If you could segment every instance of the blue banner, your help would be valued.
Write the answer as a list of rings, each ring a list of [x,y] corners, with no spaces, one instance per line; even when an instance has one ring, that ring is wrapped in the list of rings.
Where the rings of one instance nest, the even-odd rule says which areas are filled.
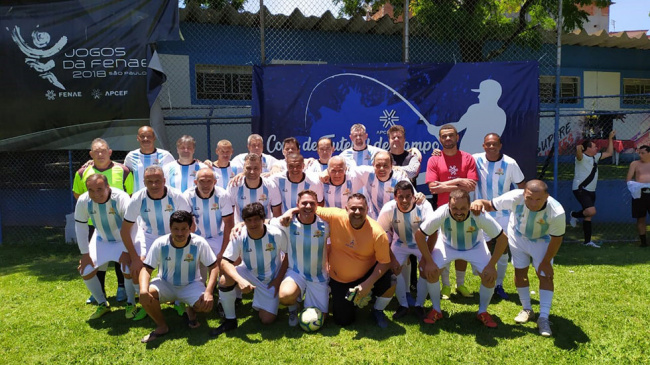
[[[484,135],[494,132],[502,135],[503,152],[516,159],[528,179],[535,177],[539,120],[538,63],[526,62],[459,64],[380,64],[358,65],[279,65],[255,66],[253,75],[252,131],[265,137],[266,151],[280,157],[284,138],[294,136],[300,141],[303,155],[316,158],[316,141],[323,136],[331,137],[337,152],[351,147],[349,132],[352,124],[361,123],[366,126],[369,136],[369,144],[388,149],[387,130],[394,124],[402,125],[406,130],[406,147],[417,147],[423,154],[422,170],[426,169],[426,160],[434,148],[441,148],[438,138],[439,127],[450,122],[456,127],[460,136],[460,149],[470,153],[484,152],[482,146]]]
[[[47,138],[70,136],[89,127],[78,128],[83,124],[149,117],[150,100],[155,100],[155,94],[159,89],[158,84],[164,79],[159,70],[148,69],[155,41],[179,39],[178,20],[178,2],[174,0],[69,0],[40,2],[25,5],[18,1],[5,1],[0,8],[0,45],[2,52],[0,59],[0,97],[3,101],[0,111],[4,119],[0,131],[0,147],[11,138],[38,132],[51,131]],[[148,91],[154,98],[148,98]]]

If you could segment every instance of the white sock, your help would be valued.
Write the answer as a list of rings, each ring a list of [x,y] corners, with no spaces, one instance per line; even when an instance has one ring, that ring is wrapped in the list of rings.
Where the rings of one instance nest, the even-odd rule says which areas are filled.
[[[410,272],[411,274],[411,265],[410,261],[407,256],[406,264],[402,266],[401,276],[404,278],[405,288],[406,288],[405,292],[410,294],[411,277]]]
[[[127,297],[127,303],[131,304],[135,304],[135,288],[132,279],[129,279],[125,278],[124,281],[124,285]]]
[[[427,287],[432,304],[433,308],[440,312],[441,311],[440,307],[441,293],[440,281],[433,283],[431,283],[427,282]]]
[[[428,293],[426,280],[421,277],[419,279],[418,277],[417,288],[417,296],[415,304],[415,306],[423,307]]]
[[[140,285],[138,284],[133,283],[135,295],[139,297],[140,287]]]
[[[374,309],[379,310],[384,310],[386,307],[390,302],[392,298],[381,297],[377,297],[374,305]]]
[[[517,287],[517,291],[519,295],[520,301],[522,305],[523,309],[525,309],[532,310],[530,292],[528,285],[527,287]]]
[[[508,254],[506,253],[501,256],[497,263],[497,274],[496,285],[498,285],[502,286],[506,274],[508,263]]]
[[[226,319],[235,319],[236,317],[235,303],[236,297],[235,289],[231,290],[225,292],[219,289],[219,300],[221,301],[225,316]]]
[[[484,285],[480,285],[479,294],[479,311],[477,312],[482,313],[487,311],[487,309],[488,305],[493,295],[494,291],[494,287],[490,288],[485,287]]]
[[[234,290],[236,294],[236,298],[238,299],[242,299],[242,294],[241,290],[237,285]]]
[[[540,289],[539,291],[540,301],[539,317],[541,317],[548,318],[549,316],[554,292],[549,290],[544,290]]]
[[[456,282],[457,286],[465,285],[464,284],[466,271],[461,271],[457,270],[455,271],[456,275]]]
[[[408,303],[406,297],[407,287],[405,281],[404,275],[401,275],[405,272],[405,267],[403,267],[400,275],[397,275],[396,280],[396,284],[395,295],[398,302],[400,306],[408,307]]]
[[[441,276],[442,285],[445,286],[450,286],[450,277],[449,270],[448,268],[444,268],[442,271]]]
[[[92,279],[84,280],[85,284],[97,302],[101,304],[102,303],[106,302],[106,298],[102,290],[100,281],[99,280],[96,275],[91,278]]]

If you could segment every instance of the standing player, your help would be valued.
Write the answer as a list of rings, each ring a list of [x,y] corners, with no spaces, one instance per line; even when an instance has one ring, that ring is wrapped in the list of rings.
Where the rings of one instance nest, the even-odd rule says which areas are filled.
[[[262,153],[264,149],[263,138],[258,134],[251,134],[248,138],[247,143],[248,153],[243,153],[235,156],[231,162],[232,167],[238,171],[242,173],[245,162],[245,157],[249,154],[257,154],[261,159],[261,164],[262,172],[265,173],[269,172],[273,166],[273,165],[277,163],[277,159],[270,155]]]
[[[608,146],[606,151],[602,153],[598,153],[598,148],[594,142],[588,139],[576,147],[575,168],[572,190],[575,197],[581,205],[582,210],[577,212],[572,211],[570,214],[570,223],[572,227],[576,227],[579,219],[583,219],[583,223],[584,245],[590,247],[601,248],[591,240],[592,232],[592,218],[596,213],[595,203],[596,197],[596,188],[598,177],[598,161],[613,156],[613,141],[616,131],[611,131],[608,137]]]
[[[210,332],[210,336],[217,336],[238,327],[235,310],[236,293],[234,289],[236,285],[244,293],[254,292],[252,307],[259,311],[259,318],[263,324],[270,324],[275,321],[279,304],[278,293],[279,287],[286,272],[288,263],[286,253],[283,259],[281,252],[286,252],[287,238],[282,230],[272,225],[268,225],[263,222],[266,216],[264,207],[258,202],[254,202],[245,206],[242,211],[242,216],[245,226],[237,237],[232,239],[225,250],[221,264],[222,274],[219,283],[219,297],[223,307],[225,319],[221,325]],[[234,266],[240,260],[241,264]]]
[[[167,185],[184,192],[195,187],[194,180],[195,180],[197,171],[207,166],[205,165],[194,158],[195,147],[196,143],[193,137],[184,134],[176,143],[179,159],[164,165],[163,168]]]
[[[307,159],[310,161],[306,167],[305,172],[308,173],[312,172],[316,173],[320,173],[324,171],[328,168],[328,163],[332,155],[333,151],[333,147],[331,139],[327,137],[321,137],[317,143],[317,153],[319,157],[317,160],[313,159]]]
[[[134,185],[133,192],[136,192],[144,188],[144,172],[147,167],[153,165],[163,166],[166,164],[174,161],[173,155],[165,150],[156,148],[155,143],[156,137],[153,129],[148,126],[143,126],[138,130],[137,139],[140,145],[140,148],[129,152],[125,158],[124,164],[131,170],[134,175]]]
[[[419,205],[415,204],[415,191],[412,185],[407,181],[400,181],[394,186],[394,199],[384,205],[379,214],[377,221],[386,232],[391,243],[391,250],[397,262],[401,268],[401,272],[397,273],[396,296],[400,306],[393,315],[393,319],[397,319],[406,315],[410,309],[406,294],[408,290],[407,281],[410,271],[406,270],[410,255],[414,255],[418,261],[422,258],[415,239],[415,234],[422,222],[433,214],[433,209],[428,201]],[[415,314],[420,318],[424,318],[424,311],[423,307],[427,292],[426,282],[421,277],[418,283],[417,297],[414,306]],[[431,235],[429,239],[431,247],[433,247],[435,236]]]
[[[286,253],[288,258],[288,270],[280,286],[279,295],[280,304],[287,306],[289,313],[289,325],[295,327],[298,323],[298,299],[304,297],[304,307],[318,307],[326,318],[328,312],[329,304],[329,295],[327,265],[327,241],[329,237],[329,226],[315,214],[318,200],[316,192],[309,190],[302,190],[298,195],[297,208],[287,211],[281,219],[286,217],[286,221],[290,222],[288,227],[278,226],[283,229],[289,240]],[[297,215],[293,216],[297,210]]]
[[[346,162],[344,158],[340,156],[335,156],[330,158],[328,162],[327,175],[329,178],[329,182],[323,184],[324,207],[334,207],[344,209],[349,196],[360,191],[363,187],[364,182],[354,173],[347,169]]]
[[[199,326],[195,311],[202,312],[209,312],[213,305],[213,291],[217,282],[218,270],[216,263],[216,257],[205,240],[201,237],[191,233],[191,228],[193,221],[191,212],[180,210],[173,213],[169,218],[170,233],[156,239],[144,261],[145,269],[140,272],[140,301],[146,312],[156,323],[156,328],[140,341],[146,343],[153,341],[167,333],[169,329],[162,313],[160,303],[178,300],[191,305],[187,309],[190,328],[195,328]],[[210,271],[210,278],[206,287],[203,283],[199,268],[202,265],[208,267]],[[150,282],[150,277],[153,269],[158,269],[158,276]]]
[[[278,160],[270,170],[270,174],[279,174],[287,171],[287,160],[290,155],[295,154],[300,154],[300,147],[299,143],[295,137],[288,137],[283,140],[283,144],[282,153],[285,159]]]
[[[554,290],[554,279],[553,260],[559,249],[566,229],[565,212],[559,202],[549,196],[546,184],[539,180],[532,180],[526,183],[525,188],[511,191],[490,201],[486,200],[477,200],[472,203],[471,210],[476,214],[482,211],[503,210],[511,211],[507,234],[511,252],[513,257],[512,261],[515,268],[515,283],[523,308],[514,321],[518,323],[524,323],[534,319],[535,314],[532,310],[528,277],[528,272],[531,261],[539,279],[540,312],[537,322],[539,331],[542,336],[551,336],[552,332],[548,318],[550,312]]]
[[[650,146],[642,145],[638,149],[640,160],[631,162],[626,178],[628,187],[632,196],[632,216],[637,219],[636,225],[640,240],[640,247],[647,247],[646,232],[646,216],[650,211]]]
[[[97,275],[99,268],[106,265],[110,261],[118,262],[123,265],[125,272],[125,293],[127,297],[126,318],[133,318],[136,312],[135,301],[135,290],[128,269],[128,255],[119,234],[121,225],[129,202],[128,194],[116,188],[110,187],[106,176],[101,174],[94,174],[86,177],[87,192],[79,196],[75,210],[75,228],[78,246],[82,255],[79,270],[87,287],[99,304],[91,319],[96,319],[110,311],[106,298]],[[93,218],[97,227],[89,241],[88,221]]]
[[[216,152],[218,159],[212,163],[212,167],[216,175],[217,185],[223,189],[227,189],[228,183],[232,177],[234,177],[239,171],[233,167],[230,160],[233,153],[232,145],[230,141],[223,139],[218,142]]]
[[[499,135],[495,133],[489,133],[484,138],[483,146],[485,153],[479,153],[472,155],[476,162],[476,166],[479,178],[475,193],[476,199],[481,199],[490,200],[499,196],[511,190],[514,183],[520,189],[524,187],[524,176],[516,161],[510,157],[501,153],[502,143]],[[506,251],[499,259],[497,265],[497,275],[495,293],[503,299],[508,299],[508,295],[503,288],[503,281],[506,274],[508,262],[508,254]],[[506,210],[487,213],[494,218],[504,230],[507,228],[510,212]],[[496,240],[488,240],[487,245],[493,253]]]
[[[389,150],[392,158],[393,166],[395,166],[406,173],[408,177],[414,185],[420,170],[420,166],[422,158],[420,151],[416,148],[412,148],[409,150],[405,150],[405,130],[403,126],[399,125],[394,125],[389,128],[388,133],[390,145]]]
[[[375,155],[377,152],[382,151],[380,148],[369,145],[367,145],[368,135],[365,126],[362,124],[354,124],[350,130],[350,138],[352,143],[352,147],[342,151],[340,154],[341,157],[345,158],[348,166],[367,166],[371,165]]]
[[[458,134],[454,126],[449,123],[440,127],[439,132],[439,140],[443,147],[442,154],[438,156],[431,156],[427,162],[426,181],[431,193],[437,196],[438,207],[449,201],[449,192],[458,189],[470,192],[475,190],[478,179],[475,162],[471,155],[458,149]],[[473,296],[464,285],[464,281],[467,264],[463,259],[455,262],[456,276],[456,291],[465,297]],[[443,299],[448,299],[451,292],[451,288],[449,280],[449,271],[445,270],[442,274],[442,292]]]
[[[285,212],[292,208],[296,207],[299,192],[309,189],[317,194],[317,203],[322,206],[323,198],[323,187],[318,178],[303,172],[304,166],[304,157],[297,153],[293,153],[288,155],[286,160],[287,170],[286,174],[275,175],[275,182],[280,194],[282,202],[282,211]]]
[[[282,214],[281,207],[281,198],[277,187],[271,179],[261,177],[262,169],[262,164],[260,156],[254,153],[250,153],[245,157],[244,170],[243,168],[244,179],[228,187],[228,192],[235,210],[235,223],[243,222],[242,213],[244,207],[253,202],[260,202],[264,208],[267,215],[278,217]]]

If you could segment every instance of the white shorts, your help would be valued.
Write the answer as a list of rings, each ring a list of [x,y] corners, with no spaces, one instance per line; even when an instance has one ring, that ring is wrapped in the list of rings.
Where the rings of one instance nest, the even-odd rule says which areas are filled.
[[[210,238],[205,238],[212,250],[215,255],[215,256],[219,254],[221,250],[222,247],[223,237],[212,237]]]
[[[321,282],[315,281],[317,282],[308,281],[300,274],[289,268],[283,281],[292,281],[297,285],[300,291],[300,297],[304,297],[304,307],[316,307],[324,313],[328,313],[329,299],[329,287],[327,281]]]
[[[145,257],[148,251],[151,247],[153,243],[159,236],[147,233],[143,229],[139,228],[136,233],[134,240],[134,244],[136,251],[140,257]]]
[[[277,314],[279,303],[279,298],[276,294],[274,288],[269,288],[268,284],[264,284],[247,269],[244,264],[240,264],[236,269],[239,275],[251,283],[255,287],[254,292],[252,307],[257,310],[264,310],[277,316]]]
[[[433,252],[433,260],[439,269],[448,268],[450,263],[458,259],[464,260],[471,263],[474,275],[478,275],[485,267],[489,263],[491,256],[487,245],[483,242],[468,250],[462,251],[454,249],[441,241],[441,234],[439,237]]]
[[[407,247],[409,246],[399,246],[395,244],[391,244],[391,250],[395,256],[397,261],[402,265],[407,264],[407,260],[410,255],[415,255],[419,262],[422,256],[418,247],[412,248]]]
[[[89,255],[96,266],[92,267],[89,265],[85,267],[81,275],[84,276],[88,275],[95,270],[107,264],[111,261],[119,262],[119,259],[123,252],[126,252],[124,245],[121,241],[117,241],[111,242],[102,240],[95,231],[93,234],[89,243]],[[130,272],[127,270],[123,271],[127,276]]]
[[[550,243],[543,240],[530,240],[523,236],[515,234],[508,234],[508,240],[510,249],[512,256],[512,262],[515,269],[523,269],[529,267],[531,259],[536,272],[540,264],[546,254],[549,244]],[[551,265],[553,262],[551,259]]]
[[[494,218],[502,229],[502,231],[506,234],[509,221],[509,216],[500,216],[502,217]],[[483,236],[486,242],[492,239],[497,238],[495,237],[488,237],[486,233],[483,230]]]
[[[159,292],[159,301],[160,303],[176,301],[177,300],[192,306],[198,301],[205,291],[206,289],[205,285],[199,281],[195,281],[183,286],[175,286],[168,282],[159,278],[154,278],[150,283],[150,288],[153,287]]]

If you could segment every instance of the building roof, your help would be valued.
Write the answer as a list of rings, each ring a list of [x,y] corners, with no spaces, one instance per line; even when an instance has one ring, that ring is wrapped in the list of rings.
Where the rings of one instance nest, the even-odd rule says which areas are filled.
[[[371,34],[394,35],[401,34],[403,30],[403,23],[394,21],[387,14],[376,20],[366,20],[362,15],[349,18],[337,18],[330,11],[326,11],[322,16],[304,16],[297,7],[290,15],[280,14],[271,14],[265,6],[263,10],[268,28],[274,28],[308,30],[332,32],[365,33]],[[590,34],[583,30],[577,30],[562,35],[562,45],[568,45],[613,48],[634,49],[650,49],[650,40],[645,31],[630,31],[609,33],[603,30]],[[181,22],[192,22],[259,27],[259,20],[258,13],[240,12],[228,5],[219,10],[213,9],[205,9],[191,3],[185,8],[179,9]],[[417,21],[417,17],[411,17],[409,24],[410,36],[427,36],[428,29]],[[547,39],[550,43],[554,43],[554,34],[549,34]]]

